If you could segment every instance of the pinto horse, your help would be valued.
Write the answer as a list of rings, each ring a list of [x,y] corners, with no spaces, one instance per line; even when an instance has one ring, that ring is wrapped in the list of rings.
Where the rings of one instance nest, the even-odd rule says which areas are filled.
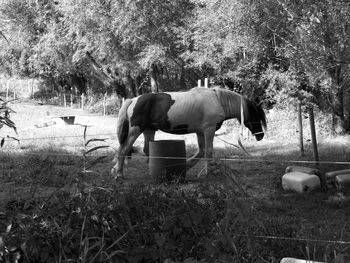
[[[180,92],[148,93],[131,99],[125,100],[119,112],[117,127],[117,135],[120,145],[114,159],[116,163],[111,172],[115,178],[123,176],[123,168],[125,157],[127,156],[131,157],[132,145],[142,132],[144,136],[144,152],[148,157],[149,153],[149,141],[154,140],[155,132],[159,130],[169,133],[176,134],[180,134],[197,133],[198,149],[196,153],[187,160],[186,166],[188,170],[197,163],[201,157],[211,158],[213,153],[213,142],[215,131],[219,129],[224,121],[232,118],[236,118],[241,122],[242,117],[245,126],[250,130],[257,140],[261,140],[264,136],[264,132],[263,128],[266,129],[266,119],[265,114],[262,108],[239,94],[222,88],[214,87],[216,88],[194,88],[188,91]]]

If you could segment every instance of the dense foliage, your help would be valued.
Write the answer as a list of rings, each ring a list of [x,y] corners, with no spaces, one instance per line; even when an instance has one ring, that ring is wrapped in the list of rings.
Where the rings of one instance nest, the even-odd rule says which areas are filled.
[[[233,0],[194,0],[162,1],[126,0],[122,1],[104,0],[51,1],[47,0],[5,0],[0,3],[0,16],[2,37],[0,43],[1,71],[9,75],[31,76],[41,78],[58,90],[72,87],[81,93],[90,92],[95,93],[116,92],[123,96],[135,96],[144,92],[185,89],[195,86],[198,78],[209,77],[211,82],[227,86],[257,100],[263,100],[268,107],[299,100],[306,104],[312,103],[334,114],[334,125],[345,131],[350,131],[350,107],[345,103],[350,97],[349,87],[350,31],[349,22],[350,6],[349,1],[324,0],[315,2],[308,0]]]

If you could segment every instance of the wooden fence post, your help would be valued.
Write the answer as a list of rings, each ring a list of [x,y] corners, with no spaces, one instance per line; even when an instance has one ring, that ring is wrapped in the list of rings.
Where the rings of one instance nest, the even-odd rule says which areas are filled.
[[[208,88],[208,78],[205,78],[204,82],[205,84],[205,88]]]
[[[67,93],[63,92],[63,106],[66,107],[66,94]]]
[[[199,78],[198,83],[198,87],[201,87],[201,80]]]
[[[24,91],[23,86],[23,81],[24,80],[20,79],[20,90],[19,94],[21,94],[21,91],[23,95],[23,89]],[[18,93],[17,96],[18,98]]]
[[[302,107],[301,102],[299,99],[298,106],[298,122],[299,134],[299,138],[300,152],[301,156],[304,156],[304,152],[303,139],[303,134],[302,117]]]
[[[81,108],[83,111],[84,107],[84,93],[82,93],[81,96]]]
[[[34,78],[32,78],[31,88],[32,94],[32,99],[34,99]]]
[[[27,80],[27,85],[29,98],[31,98],[31,94],[32,94],[30,86],[30,79]]]
[[[315,161],[317,166],[318,166],[319,160],[318,150],[317,143],[315,127],[314,116],[313,107],[309,107],[309,112],[310,126],[312,141],[313,150],[314,158]]]
[[[106,113],[106,106],[107,92],[104,93],[103,104],[103,114],[105,117]]]

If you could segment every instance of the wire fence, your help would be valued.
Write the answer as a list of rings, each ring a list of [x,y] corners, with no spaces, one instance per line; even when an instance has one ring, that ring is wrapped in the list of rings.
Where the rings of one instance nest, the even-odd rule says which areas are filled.
[[[277,163],[281,162],[288,163],[313,164],[317,162],[313,160],[298,160],[268,159],[265,158],[261,159],[260,157],[256,158],[233,158],[229,156],[223,156],[223,157],[199,158],[203,160],[233,161],[237,161],[237,160],[249,162],[266,162]],[[8,137],[0,137],[0,138],[4,138],[8,140],[20,143],[22,141],[26,141],[59,140],[64,140],[68,138],[81,138],[81,146],[83,146],[83,135],[81,134],[79,135],[73,135],[51,136],[27,137],[20,138],[12,137],[6,136]],[[117,133],[92,133],[90,134],[86,134],[86,138],[90,138],[105,137],[102,139],[109,140],[117,140]],[[214,137],[214,140],[218,140],[224,143],[225,145],[234,147],[240,149],[238,144],[233,143],[219,137],[226,134],[219,134]],[[350,160],[348,161],[318,161],[319,164],[329,164],[350,165]],[[135,156],[135,158],[151,158],[149,157]],[[175,157],[161,157],[164,158],[177,158]],[[109,146],[115,150],[117,147]],[[44,154],[48,154],[50,153],[41,152]],[[30,129],[24,129],[26,132]]]
[[[250,157],[249,158],[240,156],[222,156],[224,157],[202,158],[198,158],[196,159],[211,161],[222,161],[226,163],[233,162],[239,162],[248,163],[248,165],[253,162],[258,163],[271,163],[280,164],[284,163],[293,164],[306,164],[308,165],[315,164],[315,161],[311,160],[285,160],[272,158],[268,158]],[[333,245],[342,245],[346,246],[350,245],[350,240],[339,239],[339,240],[307,238],[301,237],[297,237],[297,238],[285,236],[267,235],[239,235],[239,237],[248,238],[258,239],[263,240],[273,240],[293,242],[319,243],[323,243]],[[16,153],[16,155],[22,155],[26,156],[33,155],[37,155],[41,156],[43,155],[60,156],[83,157],[83,153],[60,153],[40,151],[41,152],[26,152]],[[82,135],[73,135],[69,136],[64,136],[42,137],[32,137],[22,138],[23,141],[36,140],[51,139],[82,138]],[[163,157],[151,157],[136,155],[132,158],[139,159],[154,158],[171,159],[184,160],[187,158],[181,157],[171,157],[167,156]],[[347,165],[350,165],[350,161],[319,161],[320,164]],[[111,138],[115,138],[115,133],[98,133],[96,134],[89,134],[88,137],[108,136]]]

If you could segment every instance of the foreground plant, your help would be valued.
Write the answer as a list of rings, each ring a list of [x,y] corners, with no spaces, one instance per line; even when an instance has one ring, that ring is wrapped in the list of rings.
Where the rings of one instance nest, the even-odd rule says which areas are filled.
[[[85,124],[84,129],[83,137],[84,141],[84,148],[82,151],[84,160],[83,171],[84,174],[91,173],[95,173],[89,169],[93,168],[92,167],[99,163],[107,157],[107,155],[96,157],[94,158],[89,155],[93,153],[100,149],[107,148],[110,146],[106,145],[102,145],[89,148],[90,144],[94,142],[106,142],[106,139],[93,138],[88,140],[87,137],[87,126]]]
[[[0,242],[0,262],[16,262],[9,259],[18,256],[25,262],[179,262],[277,262],[286,255],[303,258],[307,245],[310,249],[313,245],[296,237],[303,237],[307,229],[301,229],[295,218],[287,213],[282,213],[278,216],[271,217],[271,213],[267,213],[256,207],[253,199],[246,191],[239,181],[239,173],[224,164],[217,163],[216,167],[224,181],[217,180],[189,187],[176,184],[170,185],[151,185],[139,184],[123,187],[116,185],[105,187],[91,187],[88,192],[83,190],[73,193],[61,190],[46,199],[33,198],[28,200],[17,200],[8,203],[0,217],[0,222],[3,227]],[[327,253],[327,262],[342,262],[339,254],[330,254],[329,251],[338,251],[345,260],[347,252],[340,246],[328,244],[318,245],[316,253],[308,253],[311,259],[321,258],[322,253]],[[277,239],[264,239],[263,236],[296,238],[294,242]]]
[[[4,127],[2,126],[6,126],[13,129],[17,135],[17,131],[15,123],[10,119],[10,113],[15,111],[11,109],[8,105],[8,101],[4,101],[4,100],[0,98],[0,129]],[[4,144],[5,140],[4,136],[1,140],[0,144],[1,148]],[[7,136],[10,138],[16,139],[15,138]]]

